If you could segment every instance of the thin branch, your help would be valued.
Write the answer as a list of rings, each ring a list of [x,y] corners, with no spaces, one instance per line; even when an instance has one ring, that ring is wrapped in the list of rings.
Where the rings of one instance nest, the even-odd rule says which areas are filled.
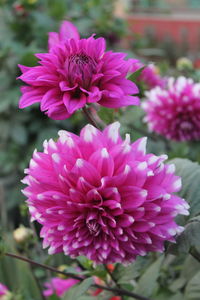
[[[82,281],[86,278],[78,276],[72,273],[61,271],[53,267],[51,267],[47,265],[39,263],[25,257],[21,256],[11,253],[5,253],[6,256],[21,260],[33,265],[44,268],[52,272],[55,272],[72,278],[81,281]],[[137,294],[133,292],[128,291],[120,288],[113,288],[101,285],[96,284],[92,284],[91,286],[97,288],[109,291],[114,293],[115,294],[127,296],[131,297],[138,300],[154,300]]]
[[[119,288],[113,288],[100,285],[96,284],[94,284],[91,286],[98,288],[113,292],[114,293],[120,295],[128,296],[129,297],[139,300],[154,300],[137,294],[133,292],[128,292],[130,291]]]
[[[36,262],[30,259],[23,256],[21,256],[11,253],[5,253],[6,257],[7,256],[21,260],[33,265],[44,268],[52,272],[54,272],[64,275],[69,276],[75,279],[83,281],[82,280],[84,279],[81,277],[77,276],[74,274],[64,272],[57,269],[53,267],[43,264]]]
[[[89,121],[94,127],[99,128],[96,122],[86,107],[83,107],[82,110],[86,117]]]

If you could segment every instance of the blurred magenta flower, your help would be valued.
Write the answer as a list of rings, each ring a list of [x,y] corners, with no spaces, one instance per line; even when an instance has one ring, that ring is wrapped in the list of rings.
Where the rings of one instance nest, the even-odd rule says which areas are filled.
[[[142,71],[137,80],[140,81],[142,81],[148,89],[149,89],[153,88],[157,86],[164,87],[166,84],[166,78],[163,78],[160,76],[158,68],[153,64],[150,64],[146,66],[144,66],[144,64],[140,62],[135,62],[137,63],[133,63],[133,66],[131,70],[133,72],[135,72],[143,67],[145,67]]]
[[[181,76],[175,80],[173,77],[169,79],[167,88],[163,89],[159,87],[157,87],[146,93],[146,100],[142,106],[146,113],[145,121],[146,121],[150,131],[154,131],[164,136],[168,139],[179,141],[183,141],[198,140],[200,139],[200,83],[194,83],[192,79]]]
[[[139,98],[133,95],[138,94],[138,88],[134,83],[126,78],[127,74],[136,60],[131,59],[125,60],[126,53],[115,53],[111,51],[105,52],[105,40],[101,38],[94,39],[93,35],[87,39],[80,39],[79,34],[75,26],[69,22],[66,21],[62,23],[59,34],[53,32],[49,34],[49,52],[45,53],[35,54],[39,59],[39,66],[31,67],[19,66],[23,74],[19,78],[28,85],[21,87],[22,95],[19,104],[19,108],[24,108],[33,104],[33,103],[40,102],[41,111],[45,111],[48,116],[53,119],[65,119],[71,116],[77,110],[84,107],[87,104],[98,102],[100,105],[111,108],[118,108],[123,106],[139,104]]]
[[[8,290],[8,289],[4,284],[0,283],[0,296],[3,296],[7,294]]]
[[[50,282],[46,282],[44,285],[46,289],[43,293],[45,297],[48,297],[54,294],[55,294],[60,297],[60,296],[65,295],[63,294],[73,286],[79,282],[78,280],[72,279],[62,279],[58,277],[53,277]]]
[[[164,165],[163,161],[167,159],[166,155],[156,156],[152,154],[146,154],[146,138],[142,138],[131,144],[129,134],[126,135],[126,139],[122,140],[119,134],[120,123],[116,122],[108,126],[101,132],[91,125],[87,125],[81,130],[80,137],[72,133],[63,130],[59,131],[59,137],[57,141],[50,140],[44,142],[44,152],[35,151],[31,160],[29,168],[25,170],[26,176],[22,182],[28,185],[22,192],[28,197],[27,203],[33,220],[37,220],[42,226],[41,235],[44,239],[43,246],[49,247],[49,255],[62,251],[73,258],[81,254],[98,263],[126,262],[134,260],[137,255],[144,255],[150,251],[164,251],[163,243],[167,240],[174,241],[173,236],[182,231],[182,227],[178,226],[174,221],[174,217],[178,214],[188,215],[188,204],[182,199],[172,193],[179,191],[181,187],[181,179],[174,174],[175,169],[174,165]]]

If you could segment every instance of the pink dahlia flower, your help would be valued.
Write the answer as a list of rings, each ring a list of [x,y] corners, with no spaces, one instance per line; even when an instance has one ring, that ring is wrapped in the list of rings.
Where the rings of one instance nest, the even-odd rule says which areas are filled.
[[[8,291],[8,289],[4,284],[0,283],[0,296],[2,296],[6,295],[6,294]]]
[[[50,33],[49,38],[49,53],[35,54],[39,59],[39,66],[31,67],[20,66],[22,74],[19,78],[28,85],[21,87],[22,95],[19,105],[20,109],[26,107],[36,102],[40,102],[41,111],[45,111],[48,116],[53,119],[65,119],[69,117],[78,109],[82,108],[87,104],[98,102],[100,105],[111,108],[118,108],[123,106],[139,104],[139,98],[133,95],[138,93],[137,85],[125,78],[135,60],[132,59],[124,60],[126,54],[122,53],[114,53],[110,51],[105,52],[105,40],[101,38],[94,39],[93,35],[87,39],[80,39],[78,32],[74,25],[69,22],[63,22],[59,33]]]
[[[146,66],[145,67],[142,71],[139,77],[138,76],[138,81],[142,81],[146,86],[149,89],[153,88],[157,86],[164,87],[166,84],[166,78],[162,78],[159,74],[158,68],[153,64],[150,64]],[[145,66],[140,62],[135,62],[132,67],[131,72],[135,72]]]
[[[200,140],[200,83],[194,83],[192,79],[187,79],[184,77],[180,77],[176,80],[171,77],[168,82],[168,87],[164,89],[157,87],[146,93],[147,102],[146,100],[143,104],[143,107],[146,113],[145,121],[146,121],[150,130],[158,133],[164,136],[168,139],[179,141]]]
[[[58,277],[54,277],[56,278],[52,278],[50,282],[46,282],[44,286],[46,287],[46,289],[43,293],[45,297],[48,297],[54,294],[55,294],[60,297],[60,296],[65,295],[63,294],[73,286],[79,282],[78,280],[72,279],[62,279]]]
[[[188,215],[188,204],[182,199],[172,193],[179,191],[181,186],[181,179],[174,174],[174,165],[164,165],[163,161],[167,159],[167,155],[157,156],[150,154],[146,154],[146,138],[142,138],[131,144],[129,134],[126,135],[126,139],[122,140],[119,134],[120,123],[116,122],[106,127],[102,133],[91,125],[84,126],[79,136],[63,130],[59,131],[59,137],[57,141],[50,140],[44,142],[44,152],[35,151],[31,160],[29,168],[25,170],[26,176],[22,182],[28,185],[22,192],[28,197],[27,203],[33,220],[36,219],[42,226],[41,235],[44,247],[50,246],[49,255],[62,251],[73,258],[81,254],[98,263],[107,263],[131,261],[138,255],[144,255],[150,251],[163,251],[163,243],[167,240],[174,240],[173,236],[183,229],[174,222],[174,218],[178,213]]]

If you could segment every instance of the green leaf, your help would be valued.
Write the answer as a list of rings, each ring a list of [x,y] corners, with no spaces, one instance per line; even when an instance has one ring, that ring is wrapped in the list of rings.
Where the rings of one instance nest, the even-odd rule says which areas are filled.
[[[145,68],[145,66],[142,67],[135,72],[131,74],[128,78],[128,80],[132,80],[130,81],[135,82],[139,76],[140,76],[142,72]]]
[[[157,280],[159,276],[160,270],[163,260],[164,256],[162,255],[152,264],[150,266],[141,277],[138,282],[136,289],[133,291],[144,296],[149,297],[152,295],[157,285]]]
[[[55,295],[51,295],[49,298],[48,296],[48,300],[59,300],[60,299],[57,295],[53,294]]]
[[[164,292],[166,293],[160,293],[155,296],[154,295],[154,300],[170,300],[168,299],[173,300],[183,300],[183,294],[182,294],[179,292],[173,295],[170,293]]]
[[[64,294],[63,300],[79,300],[82,295],[86,292],[93,283],[93,278],[91,277],[84,280],[79,284],[75,285],[73,288],[69,289],[65,295]]]
[[[33,275],[29,265],[25,262],[19,261],[9,257],[5,257],[0,260],[0,281],[5,281],[6,285],[7,285],[12,287],[12,291],[18,291],[23,295],[24,299],[33,299],[42,300],[41,294]]]
[[[78,256],[77,259],[81,265],[82,266],[86,269],[88,270],[92,270],[93,268],[92,269],[93,262],[84,256]]]
[[[11,287],[13,293],[18,292],[23,295],[23,299],[42,300],[41,292],[35,279],[30,265],[20,260],[5,256],[0,261],[0,282],[4,282],[7,286]],[[6,251],[16,254],[18,254],[15,249],[13,243],[13,239],[11,235],[7,233],[5,236]]]
[[[176,244],[171,244],[168,249],[167,252],[170,253],[177,255],[178,254],[184,253],[188,253],[192,247],[198,248],[200,245],[200,216],[190,220],[190,222],[186,225],[185,229],[181,235],[177,237],[176,242]]]
[[[170,291],[175,292],[182,288],[185,284],[186,283],[186,279],[184,277],[180,277],[178,278],[172,282],[172,283],[169,287]]]
[[[185,278],[187,282],[188,281],[199,271],[199,264],[198,264],[196,259],[192,256],[190,255],[189,254],[184,262],[181,273],[181,277]]]
[[[178,158],[171,160],[170,163],[174,163],[176,167],[176,174],[182,177],[182,188],[179,194],[182,198],[184,198],[189,202],[190,206],[190,217],[192,217],[197,216],[200,212],[200,165],[187,159],[182,159]]]
[[[138,257],[135,262],[132,263],[127,266],[125,266],[119,263],[116,266],[113,273],[114,278],[117,280],[118,284],[128,283],[129,281],[139,277],[139,276],[144,268],[145,263],[146,265],[146,260],[142,257]]]
[[[183,300],[183,294],[179,292],[173,296],[170,297],[170,300]]]
[[[199,300],[200,298],[200,270],[188,283],[186,287],[184,296],[184,300]]]
[[[2,238],[0,236],[0,259],[4,257],[6,250],[6,246]]]
[[[93,297],[91,296],[86,295],[88,296],[82,296],[78,299],[81,300],[98,300],[97,296]]]

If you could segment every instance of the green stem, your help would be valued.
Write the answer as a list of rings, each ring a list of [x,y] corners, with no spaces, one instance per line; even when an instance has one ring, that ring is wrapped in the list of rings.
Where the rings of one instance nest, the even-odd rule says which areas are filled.
[[[92,115],[86,107],[83,107],[82,110],[86,117],[92,125],[98,129],[99,129],[99,128],[95,120]]]

